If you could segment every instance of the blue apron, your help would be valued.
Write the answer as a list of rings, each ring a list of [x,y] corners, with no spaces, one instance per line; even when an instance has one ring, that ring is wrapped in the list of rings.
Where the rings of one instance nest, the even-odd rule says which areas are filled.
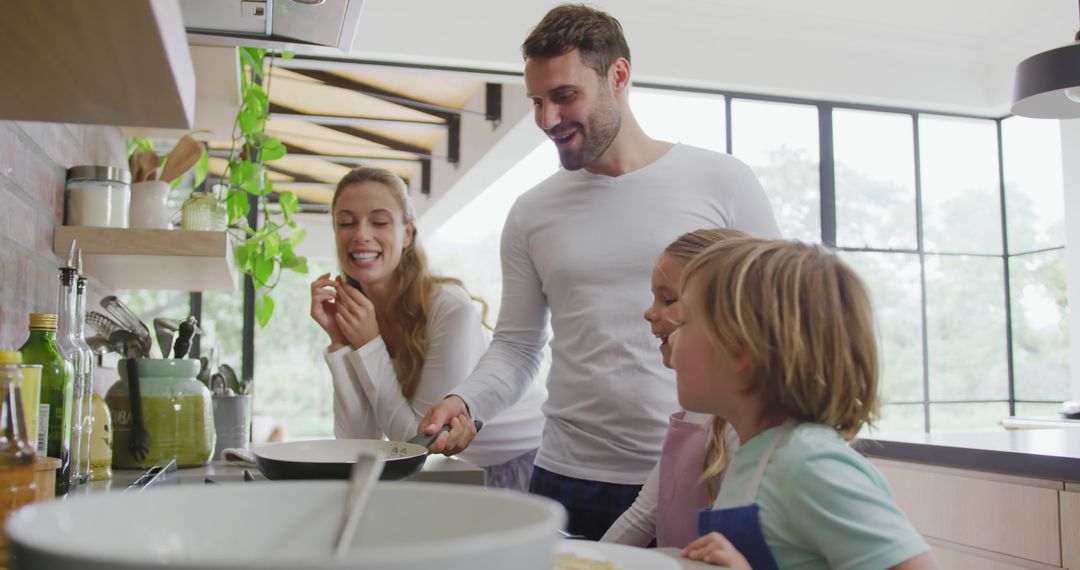
[[[778,570],[778,566],[766,543],[760,521],[758,506],[754,503],[766,465],[778,444],[794,425],[791,420],[782,424],[760,459],[749,487],[743,506],[719,510],[703,509],[698,513],[698,529],[701,536],[711,532],[718,532],[724,535],[748,562],[754,570]]]

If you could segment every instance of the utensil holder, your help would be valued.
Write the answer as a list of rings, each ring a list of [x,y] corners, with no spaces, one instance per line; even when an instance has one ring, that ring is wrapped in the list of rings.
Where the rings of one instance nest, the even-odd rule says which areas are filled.
[[[171,229],[170,219],[173,214],[167,210],[167,199],[169,191],[169,186],[166,182],[157,180],[136,183],[131,185],[131,196],[130,213],[128,221],[131,228],[159,229]]]
[[[248,394],[231,396],[223,395],[212,395],[214,420],[217,438],[213,458],[220,459],[222,450],[229,448],[247,449],[250,445],[252,396]]]

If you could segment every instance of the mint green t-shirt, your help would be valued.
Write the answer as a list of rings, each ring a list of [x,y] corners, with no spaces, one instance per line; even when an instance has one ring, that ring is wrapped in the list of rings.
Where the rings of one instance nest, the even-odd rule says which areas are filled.
[[[880,474],[866,459],[850,448],[834,429],[820,424],[804,423],[795,426],[777,446],[766,467],[756,498],[760,520],[766,542],[780,569],[851,569],[868,570],[887,569],[927,551],[929,547],[893,502],[891,490]],[[714,505],[715,509],[742,506],[759,460],[779,428],[774,427],[752,438],[735,452]]]

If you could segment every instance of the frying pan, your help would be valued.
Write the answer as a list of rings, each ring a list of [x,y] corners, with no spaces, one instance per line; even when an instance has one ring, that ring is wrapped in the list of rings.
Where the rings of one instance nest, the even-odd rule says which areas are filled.
[[[438,437],[437,433],[433,435],[420,434],[405,442],[364,439],[331,439],[274,443],[261,446],[254,450],[255,463],[263,474],[270,480],[295,479],[349,479],[352,467],[362,450],[380,449],[386,457],[385,466],[379,480],[397,480],[409,478],[419,472],[429,454],[428,447]],[[481,429],[483,422],[474,421],[477,431]],[[443,425],[442,431],[449,431],[450,425]]]

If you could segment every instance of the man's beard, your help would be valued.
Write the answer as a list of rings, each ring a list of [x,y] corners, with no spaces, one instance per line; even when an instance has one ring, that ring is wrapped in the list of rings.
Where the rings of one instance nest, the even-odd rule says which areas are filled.
[[[589,166],[596,162],[608,149],[616,137],[621,127],[621,117],[612,97],[602,104],[586,119],[587,124],[578,128],[583,140],[581,147],[577,150],[559,150],[560,162],[565,170],[578,170]]]

